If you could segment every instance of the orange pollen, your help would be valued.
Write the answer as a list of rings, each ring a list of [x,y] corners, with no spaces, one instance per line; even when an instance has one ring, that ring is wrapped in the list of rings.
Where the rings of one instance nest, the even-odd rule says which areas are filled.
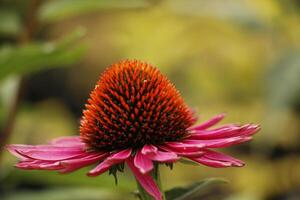
[[[146,144],[152,144],[157,145],[169,141],[176,141],[185,137],[188,133],[187,128],[191,126],[195,121],[193,115],[172,83],[156,68],[146,63],[135,60],[127,60],[110,66],[101,76],[100,79],[91,93],[87,103],[81,120],[80,133],[81,138],[89,148],[100,150],[114,150],[132,147],[137,148]]]

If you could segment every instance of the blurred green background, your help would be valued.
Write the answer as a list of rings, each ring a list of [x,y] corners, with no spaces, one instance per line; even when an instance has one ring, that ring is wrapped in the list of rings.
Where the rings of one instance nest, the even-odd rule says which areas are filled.
[[[79,119],[86,100],[101,72],[112,63],[128,58],[146,61],[158,67],[177,87],[188,104],[198,112],[201,121],[221,112],[229,113],[223,122],[261,123],[262,129],[252,142],[228,149],[227,152],[245,161],[247,165],[242,168],[214,169],[203,166],[192,166],[177,164],[171,172],[167,167],[163,168],[163,184],[166,189],[176,186],[183,186],[208,177],[225,177],[230,183],[211,188],[201,194],[203,199],[242,200],[300,200],[300,22],[300,2],[296,0],[225,0],[68,0],[0,0],[0,147],[7,143],[41,144],[57,136],[78,134]],[[86,169],[67,175],[60,175],[54,172],[38,171],[23,171],[13,168],[16,159],[1,149],[0,172],[0,200],[94,200],[135,199],[131,193],[135,188],[135,183],[130,173],[121,174],[119,186],[115,186],[113,178],[106,174],[95,178],[85,177]]]

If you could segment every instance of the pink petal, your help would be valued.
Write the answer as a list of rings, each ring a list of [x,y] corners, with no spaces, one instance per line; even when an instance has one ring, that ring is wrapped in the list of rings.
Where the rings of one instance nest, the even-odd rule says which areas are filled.
[[[158,151],[157,147],[154,146],[149,144],[145,144],[147,145],[144,145],[141,151],[141,153],[145,155],[154,154]]]
[[[62,168],[59,164],[59,162],[55,161],[50,161],[32,160],[28,160],[26,161],[22,161],[18,163],[15,165],[17,168],[29,170],[33,169],[38,170],[57,170]]]
[[[152,160],[151,160],[145,155],[140,151],[142,150],[138,150],[136,153],[136,155],[134,157],[134,163],[135,167],[139,169],[139,171],[143,174],[145,174],[149,172],[153,169],[153,165]]]
[[[216,160],[228,162],[231,162],[233,166],[241,167],[244,166],[244,162],[235,158],[232,157],[219,152],[211,151],[212,150],[207,150],[205,154],[204,155],[206,158]]]
[[[250,136],[257,132],[259,130],[259,126],[255,125],[248,124],[243,126],[232,125],[228,125],[224,127],[212,130],[205,130],[195,131],[195,133],[190,135],[189,139],[212,139],[225,138],[236,136]]]
[[[46,145],[38,145],[34,146],[30,145],[10,145],[6,148],[13,154],[22,159],[25,158],[41,160],[59,160],[68,159],[74,157],[79,156],[85,152],[80,148],[78,147],[65,147]]]
[[[240,167],[244,166],[244,163],[241,161],[232,157],[221,153],[208,150],[207,150],[205,154],[203,156],[197,157],[187,157],[190,159],[196,162],[212,167],[217,167],[215,168],[224,167]]]
[[[252,137],[246,137],[238,136],[240,137],[223,138],[219,139],[205,140],[187,140],[189,139],[182,141],[182,142],[187,145],[191,145],[200,148],[221,148],[230,146],[242,143],[248,141],[252,139]]]
[[[154,154],[149,154],[148,157],[149,159],[154,160],[160,162],[164,162],[168,163],[177,161],[179,158],[176,153],[172,152],[168,152],[160,151],[158,150],[156,154],[152,155]]]
[[[207,121],[201,124],[191,128],[190,130],[204,130],[216,124],[222,120],[225,116],[225,114],[221,114],[214,116],[214,117]]]
[[[141,151],[142,154],[147,156],[149,159],[160,162],[174,162],[178,160],[179,158],[175,152],[169,151],[162,151],[158,150],[158,148],[152,145],[150,145],[148,144],[143,147]]]
[[[17,145],[7,145],[5,148],[13,155],[18,158],[22,160],[27,160],[28,158],[22,155],[18,152],[15,150],[18,149],[14,147]]]
[[[129,167],[142,187],[156,200],[162,200],[162,195],[157,185],[153,179],[149,174],[144,174],[140,173],[139,169],[135,167],[134,162],[132,158],[130,158],[126,160],[126,162]]]
[[[172,150],[174,150],[174,152],[191,152],[198,151],[200,149],[197,145],[184,143],[182,142],[167,142],[162,146],[164,146]]]
[[[127,149],[114,153],[107,157],[103,162],[98,165],[93,169],[90,172],[89,170],[88,176],[96,176],[108,170],[111,166],[122,162],[128,158],[131,154],[132,150],[130,149]]]
[[[226,167],[230,167],[233,165],[229,162],[214,160],[212,160],[205,157],[200,157],[198,158],[189,158],[192,160],[201,164],[211,167],[220,168]]]
[[[72,158],[80,156],[84,154],[84,152],[80,150],[70,150],[66,149],[62,150],[61,150],[58,149],[49,151],[45,150],[37,150],[21,151],[23,150],[17,151],[17,152],[24,156],[28,157],[28,158],[40,160],[53,161],[63,160]]]
[[[189,151],[179,151],[173,150],[167,147],[163,146],[159,146],[159,148],[163,150],[168,152],[172,152],[178,155],[179,156],[194,157],[198,157],[204,154],[204,151],[203,150]]]
[[[61,173],[69,173],[81,168],[95,163],[102,160],[109,155],[107,154],[109,153],[95,153],[90,155],[89,155],[85,157],[72,159],[68,160],[65,160],[60,162],[61,166],[63,166],[63,169],[60,170]]]

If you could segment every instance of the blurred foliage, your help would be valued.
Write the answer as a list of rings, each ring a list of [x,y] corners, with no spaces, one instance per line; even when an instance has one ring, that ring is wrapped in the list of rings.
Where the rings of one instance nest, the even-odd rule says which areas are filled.
[[[2,45],[0,49],[0,80],[12,74],[22,74],[31,73],[36,71],[53,67],[59,67],[73,64],[78,61],[78,59],[82,57],[85,49],[83,45],[74,46],[74,42],[83,36],[85,30],[78,30],[69,36],[57,42],[34,43],[30,43],[20,46]]]
[[[273,106],[279,106],[294,105],[300,107],[300,80],[299,82],[300,76],[300,50],[296,51],[291,51],[282,56],[278,62],[274,63],[274,66],[270,70],[268,74],[269,82],[268,81],[269,100]]]
[[[17,77],[12,76],[12,77],[5,79],[0,86],[0,125],[2,121],[3,122],[9,111],[9,109],[12,105],[13,100],[14,102],[15,94],[11,91],[15,91],[17,90],[19,86],[18,87],[19,78]]]
[[[20,18],[17,13],[16,11],[1,9],[0,12],[0,35],[9,35],[16,36],[21,30],[21,23]]]
[[[106,9],[119,8],[142,8],[148,5],[148,1],[136,0],[129,0],[125,1],[119,0],[83,0],[85,1],[79,0],[52,0],[47,2],[43,4],[38,14],[40,21],[45,22],[54,22],[58,21],[62,19],[73,17],[78,15],[97,11]]]
[[[228,116],[224,123],[235,121],[242,123],[261,123],[262,130],[252,143],[233,148],[227,152],[244,160],[248,164],[240,169],[213,169],[199,166],[175,164],[173,171],[164,168],[162,176],[167,189],[184,185],[209,177],[224,177],[231,182],[214,189],[205,199],[246,200],[294,200],[300,198],[300,162],[299,158],[300,150],[300,63],[299,59],[300,39],[300,3],[295,0],[282,1],[274,0],[243,0],[239,1],[195,0],[133,0],[129,1],[113,0],[41,0],[36,15],[38,26],[28,43],[19,42],[26,29],[26,22],[31,0],[1,0],[0,5],[0,106],[0,121],[4,120],[15,97],[19,86],[21,75],[27,77],[29,86],[25,90],[25,98],[18,112],[14,130],[10,142],[15,143],[38,144],[57,136],[78,134],[78,124],[82,108],[100,73],[109,65],[123,59],[140,59],[154,64],[173,81],[189,105],[201,115],[199,121],[203,121],[218,112],[227,112]],[[61,176],[54,173],[42,172],[27,172],[11,169],[15,159],[5,153],[0,173],[0,198],[5,200],[16,199],[53,199],[56,193],[56,200],[73,199],[101,199],[134,199],[130,192],[135,188],[133,179],[124,174],[120,178],[120,187],[115,188],[113,178],[106,175],[93,179],[83,176],[87,169],[68,175]],[[79,26],[85,27],[87,31],[85,37],[81,37],[82,31],[68,35]],[[62,70],[56,67],[73,66]]]
[[[91,189],[93,188],[85,188],[82,187],[78,188],[67,188],[63,189],[59,188],[53,189],[49,189],[45,191],[34,192],[30,192],[26,191],[15,194],[5,198],[3,200],[38,200],[42,199],[53,200],[83,200],[81,199],[88,200],[114,200],[119,197],[117,196],[119,195],[110,192],[104,191],[99,190],[99,188]]]
[[[209,193],[210,189],[212,189],[207,186],[211,186],[217,184],[224,183],[228,182],[226,180],[218,178],[210,178],[203,180],[192,184],[192,185],[189,186],[184,188],[182,187],[177,187],[170,190],[166,191],[166,199],[169,200],[182,200],[195,199],[195,198],[199,199],[203,199],[203,195],[205,197],[204,193],[205,194]]]

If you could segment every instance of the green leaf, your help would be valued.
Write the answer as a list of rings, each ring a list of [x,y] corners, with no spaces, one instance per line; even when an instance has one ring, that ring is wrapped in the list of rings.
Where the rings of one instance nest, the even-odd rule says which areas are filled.
[[[1,9],[0,10],[0,35],[11,36],[16,36],[21,30],[21,22],[20,17],[17,13],[17,12],[13,10]]]
[[[80,29],[68,36],[61,40],[57,42],[34,43],[30,43],[22,46],[5,45],[0,48],[0,80],[9,75],[16,74],[26,74],[38,71],[43,69],[55,67],[61,67],[65,66],[70,65],[78,61],[82,56],[86,49],[83,44],[74,44],[80,38],[81,38],[84,33],[84,30]]]
[[[209,186],[222,183],[226,183],[229,182],[224,179],[218,178],[209,178],[195,183],[187,187],[177,187],[172,189],[165,192],[167,200],[180,200],[191,199],[192,197],[199,196],[205,191],[203,190],[207,190]]]
[[[94,11],[106,9],[119,8],[142,8],[148,6],[148,1],[142,0],[129,0],[125,1],[121,0],[113,0],[115,1],[107,0],[83,0],[85,1],[79,0],[51,0],[53,1],[48,1],[42,5],[38,13],[38,17],[41,22],[53,22],[61,20],[67,18],[76,16],[82,14],[88,13]]]

